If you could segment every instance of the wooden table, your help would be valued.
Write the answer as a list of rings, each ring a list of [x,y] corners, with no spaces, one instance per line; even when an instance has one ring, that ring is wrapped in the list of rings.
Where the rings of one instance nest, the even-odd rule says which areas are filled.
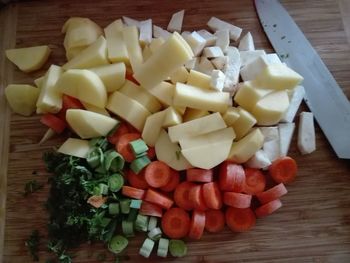
[[[6,104],[3,94],[4,89],[8,83],[32,83],[33,79],[42,75],[51,63],[63,64],[64,52],[62,45],[63,37],[60,30],[65,20],[71,16],[84,16],[92,19],[102,26],[124,15],[138,19],[152,18],[155,24],[166,27],[172,13],[186,8],[183,30],[191,30],[204,28],[209,18],[213,15],[231,22],[252,32],[257,47],[272,51],[259,23],[252,1],[212,1],[208,0],[196,1],[138,1],[114,0],[95,1],[91,0],[79,1],[74,0],[68,1],[25,1],[9,5],[0,11],[0,70],[1,74],[0,129],[0,178],[1,210],[0,247],[4,246],[0,253],[3,258],[0,262],[31,262],[23,242],[35,227],[45,236],[47,215],[43,207],[48,191],[48,185],[41,191],[25,198],[22,195],[24,184],[33,178],[46,184],[47,174],[41,160],[42,152],[63,141],[58,137],[41,146],[36,145],[46,129],[38,122],[39,116],[24,117],[11,113]],[[289,194],[282,198],[284,207],[272,216],[258,220],[254,230],[243,234],[233,233],[227,230],[217,235],[205,234],[200,242],[189,242],[189,254],[182,261],[187,262],[350,262],[350,172],[349,161],[338,160],[317,125],[317,151],[307,156],[301,156],[296,149],[295,135],[290,153],[299,163],[299,173],[296,182],[288,186]],[[321,56],[346,94],[350,98],[350,1],[322,0],[283,0],[284,4]],[[50,60],[41,71],[25,74],[17,70],[4,56],[4,50],[11,47],[21,47],[48,43],[53,50]],[[73,262],[94,262],[98,252],[104,251],[101,245],[91,247],[87,245],[77,252],[78,257]],[[132,241],[125,259],[134,262],[143,260],[137,253],[142,240],[141,236]],[[40,256],[43,263],[47,257],[44,241],[42,242]],[[31,173],[37,170],[37,176]],[[113,261],[110,255],[108,263]]]

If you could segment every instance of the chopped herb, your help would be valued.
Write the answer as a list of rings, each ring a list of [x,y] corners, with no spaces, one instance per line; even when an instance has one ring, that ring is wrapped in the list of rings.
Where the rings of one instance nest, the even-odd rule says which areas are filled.
[[[286,36],[282,36],[281,38],[282,40],[286,38]]]
[[[25,185],[24,190],[24,194],[22,195],[26,196],[39,190],[42,188],[43,188],[44,185],[39,183],[35,180],[32,180],[28,182]]]
[[[180,160],[180,156],[181,156],[180,153],[181,155],[181,151],[179,150],[178,150],[175,152],[177,160]]]
[[[31,234],[27,240],[25,241],[25,245],[27,246],[33,260],[34,261],[39,261],[38,251],[40,240],[40,238],[38,230],[33,230]]]

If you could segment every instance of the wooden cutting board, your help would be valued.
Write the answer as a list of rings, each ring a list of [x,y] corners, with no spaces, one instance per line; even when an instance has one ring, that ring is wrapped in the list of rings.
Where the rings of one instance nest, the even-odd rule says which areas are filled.
[[[46,184],[48,175],[44,168],[41,158],[42,152],[58,145],[64,139],[56,138],[41,146],[36,145],[46,130],[39,122],[39,116],[24,117],[11,113],[4,100],[3,91],[8,83],[29,83],[43,74],[50,64],[64,64],[63,38],[61,28],[66,19],[72,16],[90,17],[103,27],[123,15],[138,19],[152,18],[155,24],[166,27],[172,13],[182,9],[186,10],[183,30],[192,30],[204,28],[210,17],[215,16],[231,22],[253,33],[256,47],[272,51],[259,23],[252,1],[241,0],[233,1],[156,1],[146,0],[140,1],[112,0],[58,1],[26,1],[12,4],[1,10],[0,23],[0,70],[1,74],[0,129],[0,188],[1,200],[0,221],[1,247],[0,254],[3,258],[0,262],[31,262],[24,241],[34,229],[39,229],[41,235],[45,238],[47,214],[43,206],[47,196],[48,184],[39,192],[27,197],[22,196],[25,183],[33,179]],[[318,126],[317,127],[317,151],[307,156],[301,156],[296,149],[296,135],[294,138],[290,153],[297,161],[299,165],[298,179],[288,187],[289,193],[281,199],[284,205],[276,214],[257,221],[256,227],[248,233],[233,233],[227,230],[218,234],[205,234],[201,241],[188,242],[189,249],[188,256],[181,260],[185,262],[350,262],[350,170],[349,161],[338,160]],[[346,94],[350,98],[350,2],[346,0],[341,1],[327,0],[283,0],[284,4],[321,56]],[[4,58],[4,49],[12,47],[22,47],[49,43],[53,50],[50,60],[41,71],[29,74],[22,73]],[[76,257],[73,262],[95,262],[97,254],[105,249],[100,245],[86,246],[75,252]],[[132,241],[124,259],[131,262],[138,262],[144,260],[137,254],[143,238],[141,235]],[[44,241],[40,246],[40,254],[41,262],[45,262],[47,255]],[[114,262],[109,254],[107,262]],[[152,257],[151,261],[160,259]]]

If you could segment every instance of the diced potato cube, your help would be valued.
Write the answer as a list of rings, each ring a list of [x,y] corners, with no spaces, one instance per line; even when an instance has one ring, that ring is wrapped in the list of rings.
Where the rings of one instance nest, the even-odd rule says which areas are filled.
[[[88,140],[83,140],[75,138],[68,138],[60,147],[57,151],[64,154],[73,156],[81,158],[86,158],[91,149],[90,145]]]
[[[232,124],[233,129],[234,128],[236,135],[236,139],[239,140],[249,132],[251,128],[255,125],[257,121],[256,120],[252,114],[240,107],[237,108],[239,114],[239,118]]]
[[[223,114],[223,118],[227,126],[231,126],[239,119],[240,115],[239,110],[235,107],[229,107],[225,113]]]
[[[121,88],[125,81],[125,78],[126,68],[124,63],[116,63],[114,64],[110,64],[92,68],[89,69],[98,75],[104,84],[107,92],[112,92]]]
[[[182,123],[182,117],[180,113],[173,107],[169,106],[165,111],[166,112],[163,123],[163,127],[166,128],[172,126],[177,125],[181,123]]]
[[[39,94],[39,89],[30,85],[22,84],[9,84],[5,89],[5,95],[8,102],[11,108],[14,112],[25,116],[29,116],[35,111],[36,107],[36,102],[38,98]]]
[[[186,108],[186,110],[183,117],[183,122],[187,122],[196,119],[206,116],[210,114],[208,111],[195,109],[191,108]]]

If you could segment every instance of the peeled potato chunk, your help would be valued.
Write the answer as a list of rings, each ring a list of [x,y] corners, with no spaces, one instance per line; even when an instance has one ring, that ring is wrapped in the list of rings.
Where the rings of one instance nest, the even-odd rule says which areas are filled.
[[[15,64],[18,68],[24,72],[31,72],[39,69],[44,65],[48,58],[51,52],[51,50],[48,46],[44,45],[42,46],[38,46],[23,48],[14,49],[10,49],[6,50],[6,55],[9,60]]]
[[[90,145],[88,140],[83,140],[75,138],[68,138],[60,147],[57,151],[64,154],[82,158],[86,158],[88,154],[91,149]]]
[[[35,87],[30,85],[20,84],[10,84],[12,85],[8,85],[5,89],[5,95],[8,102],[11,108],[14,112],[25,116],[29,116],[35,111],[36,107],[36,102],[38,98],[39,94],[39,89]]]

